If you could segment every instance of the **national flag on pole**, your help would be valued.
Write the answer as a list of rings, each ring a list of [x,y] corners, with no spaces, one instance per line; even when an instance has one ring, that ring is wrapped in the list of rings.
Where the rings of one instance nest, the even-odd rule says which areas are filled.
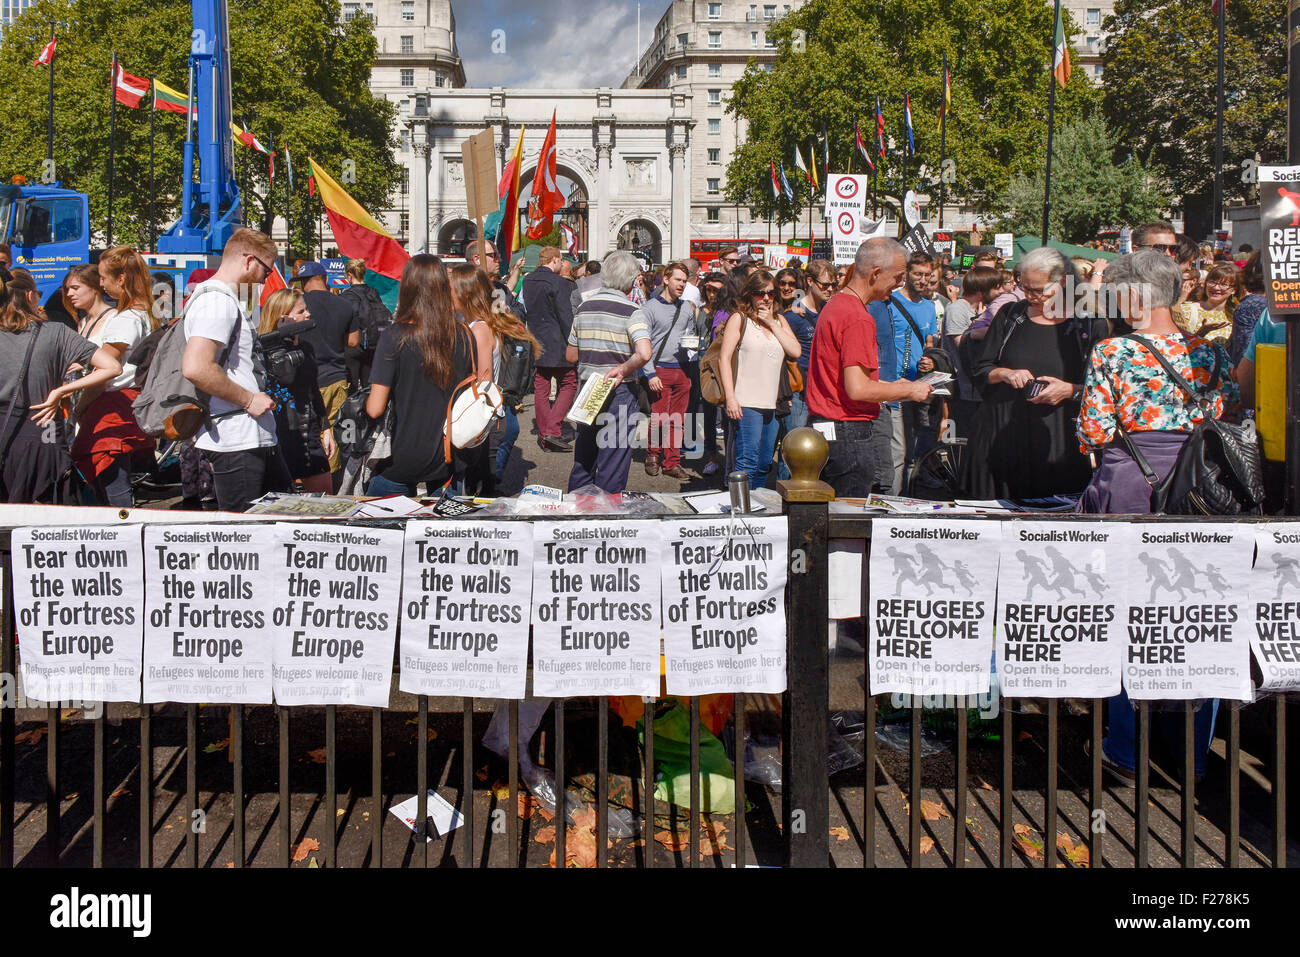
[[[1223,11],[1226,10],[1226,0],[1212,0],[1212,13],[1217,16]]]
[[[799,148],[796,144],[794,151],[794,161],[795,165],[804,175],[807,182],[811,185],[813,181],[812,176],[804,162]]]
[[[290,192],[294,187],[294,181],[291,157],[289,149],[286,144],[284,148],[286,171]]]
[[[52,36],[51,40],[48,42],[37,57],[33,62],[33,66],[50,64],[52,62],[56,48],[57,38]]]
[[[564,207],[565,198],[557,183],[556,158],[557,151],[556,138],[556,113],[553,109],[553,116],[539,156],[538,166],[531,184],[528,212],[529,225],[527,231],[528,237],[535,240],[543,238],[551,232],[554,222],[554,213]]]
[[[941,106],[939,117],[940,125],[942,126],[951,107],[950,77],[948,68],[945,64],[943,71],[943,84]]]
[[[788,180],[784,170],[783,161],[779,165],[780,180],[783,191],[788,201],[793,201],[794,197],[794,192]]]
[[[310,174],[309,173],[308,184],[309,197],[314,196],[316,192],[316,183],[314,175]]]
[[[364,260],[366,265],[364,281],[378,292],[390,310],[395,308],[400,277],[409,256],[403,247],[351,196],[309,157],[313,180],[318,181],[322,199],[337,248],[342,257]]]
[[[279,270],[277,266],[273,265],[272,270],[263,285],[259,300],[259,308],[264,307],[267,301],[273,293],[281,289],[288,288],[288,285]]]
[[[859,124],[855,120],[855,130],[854,135],[855,145],[870,170],[874,173],[875,165],[870,152],[860,132]]]
[[[153,82],[154,88],[154,100],[153,105],[155,109],[166,110],[185,115],[187,111],[197,115],[197,108],[190,103],[188,95],[176,91],[155,78]]]
[[[1057,16],[1056,33],[1054,43],[1053,66],[1053,74],[1058,84],[1062,87],[1066,86],[1072,70],[1068,47],[1065,36],[1063,18]]]
[[[910,93],[905,93],[905,122],[907,138],[907,143],[908,155],[915,155],[912,115],[910,105]]]
[[[879,95],[876,98],[876,127],[878,155],[882,158],[886,156],[885,131],[885,122],[881,108]]]
[[[829,156],[829,138],[825,122],[821,127],[821,134],[823,149],[823,166],[822,168],[823,178],[828,180],[830,167]]]
[[[812,185],[815,193],[820,187],[817,169],[816,150],[815,144],[810,144],[809,163]]]
[[[564,248],[570,255],[576,257],[578,252],[577,243],[577,232],[572,227],[562,222],[559,227]]]
[[[772,188],[773,200],[776,201],[781,190],[780,185],[778,181],[775,161],[770,161],[771,184]]]
[[[509,258],[521,245],[518,224],[518,210],[521,185],[522,151],[525,129],[521,127],[511,160],[506,166],[498,188],[499,195],[503,200],[501,211],[502,215],[498,236],[498,251],[501,256],[502,264],[508,268]]]
[[[268,152],[269,160],[269,180],[273,183],[274,177],[274,165],[275,155],[273,139],[273,135],[269,135],[269,139],[271,144],[271,148]]]
[[[150,79],[135,76],[127,73],[118,64],[113,80],[116,100],[131,108],[139,108],[141,100],[149,92],[150,84]]]

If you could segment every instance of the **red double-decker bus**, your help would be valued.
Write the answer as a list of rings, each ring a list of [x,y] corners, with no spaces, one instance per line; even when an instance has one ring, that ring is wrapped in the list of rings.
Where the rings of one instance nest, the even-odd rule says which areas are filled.
[[[720,249],[730,247],[748,247],[750,255],[757,261],[762,262],[766,240],[749,238],[738,239],[691,239],[690,244],[691,256],[699,260],[704,267],[717,259]]]

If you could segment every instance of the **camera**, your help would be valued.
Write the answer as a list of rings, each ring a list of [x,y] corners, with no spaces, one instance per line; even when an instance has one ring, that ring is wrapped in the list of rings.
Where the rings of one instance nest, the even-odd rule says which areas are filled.
[[[268,390],[278,385],[287,387],[294,382],[305,360],[305,355],[302,349],[289,344],[288,340],[304,332],[310,331],[316,327],[316,322],[313,318],[304,321],[285,325],[271,332],[258,336],[258,343],[264,356],[264,363],[268,379]]]

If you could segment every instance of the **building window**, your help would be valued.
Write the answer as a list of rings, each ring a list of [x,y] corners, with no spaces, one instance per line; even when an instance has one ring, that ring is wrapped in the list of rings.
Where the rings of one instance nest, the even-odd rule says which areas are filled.
[[[720,154],[720,148],[708,148],[707,153],[708,160],[707,158],[708,165],[721,165]]]
[[[374,6],[373,2],[367,2],[365,5],[365,16],[373,22],[375,21]]]
[[[708,18],[715,20],[721,18],[722,7],[721,3],[708,3]]]
[[[758,19],[757,4],[751,4],[746,18],[748,22],[757,22]]]
[[[441,88],[446,86],[446,76],[439,72],[435,72],[434,77],[434,86]]]
[[[678,80],[686,80],[688,75],[688,69],[687,65],[683,64],[676,67],[676,76]]]
[[[405,197],[405,196],[409,195],[410,183],[410,171],[408,167],[403,167],[402,172],[402,177],[400,187],[400,194]]]
[[[689,34],[677,34],[678,45],[680,50],[686,50],[689,43]]]
[[[711,107],[716,107],[721,106],[721,89],[708,89],[708,105]]]
[[[765,21],[773,21],[776,17],[776,4],[765,4],[763,10],[763,17]]]
[[[708,178],[706,181],[706,193],[709,195],[718,195],[720,191],[720,178]]]
[[[356,2],[343,3],[343,18],[345,23],[351,21],[361,14],[361,4]]]
[[[414,68],[402,68],[400,71],[400,85],[403,87],[414,87]]]
[[[759,33],[756,31],[751,31],[750,37],[751,39],[751,49],[759,49]]]
[[[405,152],[409,151],[410,145],[410,131],[406,129],[402,129],[399,133],[399,147],[401,152]]]
[[[721,64],[717,63],[712,63],[708,65],[708,77],[721,77]]]
[[[1097,78],[1101,78],[1103,75],[1103,66],[1100,64],[1094,64],[1094,76]]]
[[[399,213],[399,233],[403,235],[407,234],[409,230],[409,214],[405,212]]]
[[[716,118],[710,118],[707,122],[707,132],[711,135],[717,135],[721,133],[720,124],[720,119]]]
[[[1088,8],[1086,11],[1086,25],[1091,26],[1100,26],[1100,8]]]
[[[783,14],[788,15],[791,11],[791,4],[783,4]]]
[[[400,37],[400,52],[404,54],[412,54],[414,51],[414,37],[412,36],[404,35]]]
[[[763,64],[763,70],[768,73],[772,72],[774,68],[774,64],[771,62],[767,62]]]
[[[769,49],[774,47],[774,43],[771,36],[765,33],[763,47]]]
[[[706,211],[706,220],[710,223],[716,223],[720,222],[720,211],[718,207],[708,207]]]
[[[709,31],[708,36],[708,47],[714,49],[718,49],[722,47],[722,35],[721,31]]]
[[[1089,50],[1094,50],[1097,48],[1100,38],[1096,35],[1091,35],[1086,37],[1086,44]]]

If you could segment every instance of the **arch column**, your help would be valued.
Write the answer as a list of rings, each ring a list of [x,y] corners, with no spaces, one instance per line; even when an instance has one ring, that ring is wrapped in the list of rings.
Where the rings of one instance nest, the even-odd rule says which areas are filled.
[[[408,245],[408,252],[413,255],[422,251],[427,251],[429,242],[429,211],[430,207],[429,186],[429,162],[430,148],[422,124],[417,124],[412,138],[411,185],[410,227]]]

